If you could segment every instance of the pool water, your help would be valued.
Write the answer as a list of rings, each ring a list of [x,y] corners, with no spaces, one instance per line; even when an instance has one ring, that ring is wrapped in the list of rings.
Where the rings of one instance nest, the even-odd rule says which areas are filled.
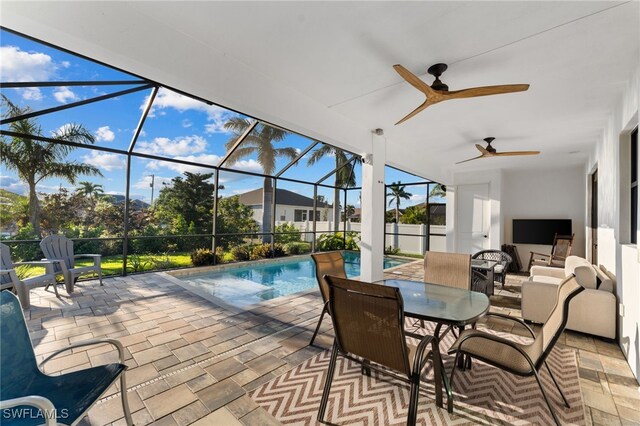
[[[206,294],[222,300],[228,304],[238,307],[243,308],[262,301],[284,296],[317,287],[314,263],[310,256],[288,260],[242,267],[181,277],[177,277],[186,285]],[[360,252],[344,252],[345,268],[348,277],[355,277],[360,275]],[[403,259],[384,257],[384,269],[400,265],[412,261],[411,259]]]

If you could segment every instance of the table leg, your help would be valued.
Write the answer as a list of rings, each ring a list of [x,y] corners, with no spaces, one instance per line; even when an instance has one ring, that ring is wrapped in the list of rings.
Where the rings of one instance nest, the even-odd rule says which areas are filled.
[[[464,356],[460,356],[459,358],[458,356],[458,361],[457,365],[459,369],[460,368],[464,370],[465,366],[465,361]],[[465,326],[459,326],[458,329],[459,335],[465,330]]]
[[[487,275],[487,279],[488,277],[490,287],[490,291],[488,295],[494,295],[494,269],[492,268],[488,271]]]
[[[439,324],[436,328],[432,342],[432,350],[434,374],[434,385],[435,389],[436,405],[441,408],[443,407],[442,398],[442,387],[443,381],[442,366],[442,362],[439,350],[439,332],[441,327]]]

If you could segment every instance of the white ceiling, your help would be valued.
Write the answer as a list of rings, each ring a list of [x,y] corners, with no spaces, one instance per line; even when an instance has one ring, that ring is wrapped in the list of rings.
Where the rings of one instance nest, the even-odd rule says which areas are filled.
[[[353,150],[369,151],[371,142],[370,129],[383,128],[387,139],[387,157],[390,164],[436,180],[449,182],[453,172],[489,169],[538,169],[583,164],[639,62],[640,28],[640,2],[162,2],[2,2],[1,24],[7,27],[319,139]],[[398,62],[430,83],[433,77],[425,75],[425,68],[438,61],[450,64],[442,79],[453,90],[485,85],[530,83],[528,92],[454,101],[434,105],[398,127],[393,124],[421,103],[424,97],[395,73],[391,66]],[[455,162],[478,155],[473,145],[488,136],[495,136],[497,150],[542,150],[541,156],[484,159],[455,166]]]

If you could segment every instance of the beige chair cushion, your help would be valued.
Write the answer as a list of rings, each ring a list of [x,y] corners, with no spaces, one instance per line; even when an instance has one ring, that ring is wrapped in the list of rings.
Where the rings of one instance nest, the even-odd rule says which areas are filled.
[[[461,342],[466,336],[473,335],[474,337],[462,343],[462,349],[466,352],[478,357],[498,364],[522,374],[527,374],[533,371],[531,366],[522,354],[515,349],[503,343],[497,342],[484,337],[486,333],[478,330],[468,329],[461,333],[459,337],[449,350],[451,352],[457,350]],[[529,356],[534,364],[542,354],[542,347],[543,339],[538,339],[530,345],[515,344],[520,348]]]

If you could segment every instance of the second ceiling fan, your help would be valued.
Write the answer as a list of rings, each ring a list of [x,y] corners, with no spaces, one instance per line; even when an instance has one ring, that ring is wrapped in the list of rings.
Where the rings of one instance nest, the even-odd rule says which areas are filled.
[[[497,152],[495,148],[490,145],[496,139],[493,137],[488,137],[483,140],[487,143],[486,148],[479,144],[475,144],[475,147],[481,152],[480,156],[475,157],[455,163],[457,164],[464,163],[470,161],[482,158],[508,156],[538,155],[541,151],[521,151],[501,152]]]
[[[427,72],[435,77],[434,83],[430,86],[414,74],[399,64],[392,66],[400,76],[410,84],[426,96],[426,100],[419,106],[406,116],[396,123],[396,125],[400,124],[427,108],[429,106],[446,100],[484,96],[517,92],[525,91],[529,89],[529,84],[518,84],[478,87],[454,91],[450,91],[447,85],[441,82],[440,77],[448,67],[445,63],[438,63],[428,68]]]

